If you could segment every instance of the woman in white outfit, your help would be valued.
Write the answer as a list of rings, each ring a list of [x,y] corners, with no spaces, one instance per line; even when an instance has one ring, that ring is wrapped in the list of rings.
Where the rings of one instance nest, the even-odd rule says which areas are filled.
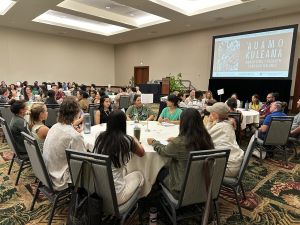
[[[127,202],[131,198],[138,188],[142,187],[144,183],[144,179],[142,173],[138,171],[135,171],[128,174],[126,172],[126,165],[130,159],[133,153],[140,157],[144,156],[145,151],[136,138],[130,136],[126,134],[126,114],[120,110],[111,112],[108,116],[107,123],[107,128],[105,132],[100,133],[96,140],[94,150],[95,153],[104,154],[109,156],[111,160],[112,164],[112,170],[115,188],[117,199],[118,204],[121,205]]]

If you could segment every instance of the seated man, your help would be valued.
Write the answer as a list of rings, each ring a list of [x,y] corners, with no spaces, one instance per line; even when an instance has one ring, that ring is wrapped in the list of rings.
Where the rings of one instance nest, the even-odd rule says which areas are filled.
[[[271,103],[275,101],[275,98],[273,93],[269,93],[266,98],[266,101],[259,110],[260,118],[261,119],[263,120],[266,116],[270,114],[270,109]]]
[[[259,138],[264,139],[268,130],[271,120],[272,117],[277,116],[275,117],[282,116],[287,116],[286,114],[282,112],[282,102],[278,101],[274,102],[273,102],[270,107],[270,113],[264,120],[262,126],[257,130],[259,131],[258,136]]]
[[[9,93],[8,89],[6,88],[8,87],[0,87],[0,103],[8,103],[9,99],[8,100]]]
[[[193,108],[197,109],[201,114],[204,108],[204,105],[202,101],[203,95],[202,91],[196,91],[195,94],[195,98],[187,104],[188,109],[189,108]]]
[[[300,111],[294,118],[293,123],[291,129],[291,133],[290,131],[291,136],[296,138],[300,140]],[[297,102],[297,108],[300,108],[300,97],[299,100]]]

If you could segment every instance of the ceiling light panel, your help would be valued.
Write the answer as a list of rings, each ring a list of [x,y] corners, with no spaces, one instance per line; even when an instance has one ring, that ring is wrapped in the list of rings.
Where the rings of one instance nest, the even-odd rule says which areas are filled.
[[[144,11],[140,10],[124,5],[118,3],[110,0],[66,0],[61,3],[57,6],[61,7],[91,15],[110,20],[121,23],[130,25],[139,28],[161,23],[169,21],[170,20],[155,15]]]
[[[123,32],[128,31],[128,29],[123,27],[105,23],[92,20],[76,16],[71,15],[64,13],[52,10],[48,10],[48,11],[35,18],[33,21],[62,27],[78,30],[93,33],[108,36]]]
[[[179,12],[188,16],[192,16],[194,15],[203,13],[220,9],[236,5],[243,3],[241,0],[149,0],[155,3],[171,9]]]
[[[4,15],[13,7],[16,2],[15,1],[7,0],[0,0],[0,15]]]

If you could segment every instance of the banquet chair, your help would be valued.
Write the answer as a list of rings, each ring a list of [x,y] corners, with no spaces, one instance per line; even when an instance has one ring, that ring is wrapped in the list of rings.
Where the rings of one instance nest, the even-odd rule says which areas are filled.
[[[46,105],[48,112],[48,116],[45,122],[45,125],[50,128],[54,125],[57,121],[60,105],[56,104],[46,104]]]
[[[178,221],[183,219],[202,215],[201,214],[201,210],[197,210],[197,212],[191,213],[188,215],[180,215],[180,209],[186,206],[196,206],[193,208],[197,208],[197,206],[201,206],[207,202],[207,194],[206,188],[207,182],[205,178],[205,173],[204,164],[206,159],[214,158],[216,164],[213,173],[211,174],[212,188],[212,195],[213,207],[215,211],[217,222],[217,224],[220,224],[220,221],[218,209],[218,199],[221,186],[222,182],[225,172],[230,151],[229,149],[219,150],[213,149],[215,150],[206,150],[194,151],[190,152],[185,172],[185,176],[179,196],[178,200],[174,198],[170,191],[161,183],[162,190],[161,205],[171,221],[173,225],[176,225]]]
[[[246,197],[242,182],[243,177],[248,165],[254,149],[256,144],[257,138],[255,135],[252,135],[252,136],[249,143],[247,148],[244,154],[244,157],[241,166],[240,171],[237,177],[227,177],[225,176],[222,183],[223,186],[230,189],[234,192],[241,220],[243,217],[239,199],[238,194],[241,189],[243,196],[244,201],[246,198]]]
[[[10,109],[10,105],[8,104],[0,104],[0,116],[5,119],[5,122],[6,120],[7,124],[11,124],[10,123],[13,117],[13,114]]]
[[[39,182],[31,204],[30,211],[34,210],[34,206],[39,195],[41,191],[48,200],[52,203],[52,207],[48,221],[48,225],[51,225],[53,217],[54,217],[55,209],[69,202],[71,195],[71,188],[69,187],[63,190],[59,191],[54,191],[53,184],[50,177],[46,167],[40,150],[37,141],[33,137],[23,132],[22,133],[24,138],[24,142],[32,167],[34,173]]]
[[[121,95],[120,98],[119,107],[120,109],[124,109],[127,110],[129,108],[130,104],[130,99],[129,95]]]
[[[10,129],[5,120],[1,116],[0,119],[0,123],[3,130],[3,132],[7,141],[8,145],[13,152],[14,153],[9,167],[8,174],[9,175],[10,173],[14,162],[16,162],[20,167],[18,171],[17,177],[16,180],[15,185],[18,185],[18,182],[22,171],[27,168],[30,167],[30,162],[27,154],[20,154],[15,143],[15,141],[11,133]]]
[[[89,104],[88,111],[90,115],[91,120],[91,124],[92,126],[95,125],[95,113],[97,109],[98,111],[100,104]]]
[[[124,225],[127,217],[130,213],[135,212],[138,208],[138,204],[137,204],[140,191],[140,188],[138,188],[130,199],[122,205],[118,205],[117,200],[114,183],[111,166],[111,161],[107,155],[104,155],[86,152],[80,152],[75,150],[67,149],[66,152],[71,175],[73,184],[76,181],[83,163],[88,163],[92,165],[90,172],[91,174],[85,176],[83,183],[85,188],[90,188],[89,190],[92,194],[92,192],[96,192],[98,196],[102,198],[103,202],[103,212],[104,216],[108,216],[112,215],[121,220],[119,225]],[[91,185],[88,185],[89,176],[94,177],[94,179],[90,179]]]
[[[275,151],[273,150],[278,150],[283,152],[286,165],[288,165],[287,152],[287,144],[291,128],[293,121],[293,117],[287,116],[284,116],[280,117],[272,117],[270,123],[268,130],[264,139],[259,138],[258,133],[259,132],[256,132],[257,142],[257,149],[260,153],[260,162],[262,165],[262,151],[271,152]],[[272,147],[274,148],[269,148]]]
[[[239,112],[229,112],[228,114],[228,118],[233,118],[236,122],[236,127],[235,131],[236,139],[237,143],[240,144],[241,138],[240,139],[241,135],[241,128],[242,118],[242,114]]]
[[[295,158],[298,159],[298,156],[297,147],[300,147],[300,139],[295,137],[289,137],[288,141],[288,145],[289,143],[294,150],[295,152]]]

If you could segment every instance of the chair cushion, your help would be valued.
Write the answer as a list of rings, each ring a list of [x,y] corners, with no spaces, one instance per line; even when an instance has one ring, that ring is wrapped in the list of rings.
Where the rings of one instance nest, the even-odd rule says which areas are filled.
[[[135,205],[138,199],[141,189],[142,188],[137,188],[136,190],[130,199],[126,202],[121,205],[119,205],[119,211],[120,215],[124,214],[126,212]]]
[[[173,196],[166,187],[162,184],[161,183],[162,191],[165,197],[167,197],[170,203],[173,204],[174,207],[177,208],[178,202],[178,200],[173,197]]]
[[[237,178],[229,177],[224,177],[222,184],[225,186],[236,186],[238,182]]]

